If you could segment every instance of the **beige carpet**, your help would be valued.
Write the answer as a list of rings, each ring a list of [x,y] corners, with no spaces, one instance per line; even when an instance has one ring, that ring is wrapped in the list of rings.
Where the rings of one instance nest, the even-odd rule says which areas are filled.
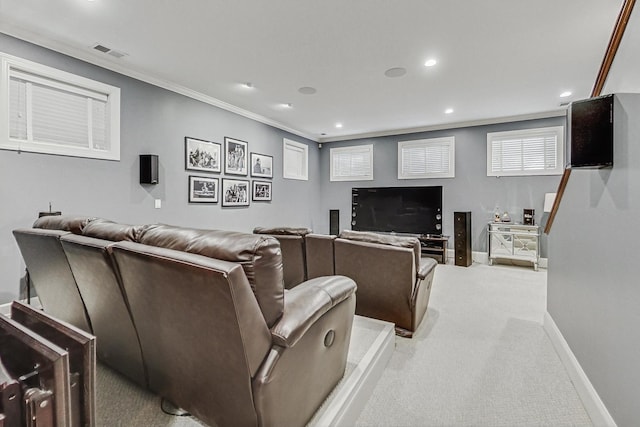
[[[590,426],[591,422],[541,323],[546,309],[546,269],[535,272],[531,268],[510,266],[474,264],[468,268],[438,264],[426,320],[412,339],[396,338],[396,349],[383,375],[357,421],[358,426]]]

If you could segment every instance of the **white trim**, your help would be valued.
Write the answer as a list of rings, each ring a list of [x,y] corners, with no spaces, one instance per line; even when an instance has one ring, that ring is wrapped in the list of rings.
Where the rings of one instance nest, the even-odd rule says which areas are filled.
[[[567,113],[567,107],[542,112],[493,118],[473,120],[444,124],[405,128],[329,137],[322,137],[295,129],[276,121],[243,109],[185,87],[148,74],[135,71],[109,61],[95,55],[103,55],[65,44],[48,38],[7,22],[3,22],[1,32],[11,36],[55,51],[103,68],[153,85],[220,108],[308,139],[321,143],[383,136],[398,135],[447,129],[452,129],[546,118],[557,117],[565,117]]]
[[[564,140],[565,133],[564,126],[551,126],[553,127],[534,128],[530,128],[496,132],[488,132],[486,138],[486,164],[488,177],[519,176],[526,176],[561,175],[564,170]],[[493,150],[495,142],[499,142],[502,151],[504,140],[516,140],[520,142],[520,146],[524,152],[524,145],[520,140],[524,140],[541,137],[546,138],[554,135],[556,144],[555,155],[556,162],[555,169],[547,169],[547,165],[543,164],[543,169],[527,170],[523,158],[521,168],[517,170],[509,170],[493,171]],[[546,153],[546,144],[543,149]]]
[[[321,415],[317,416],[310,426],[314,427],[335,426],[353,426],[372,393],[375,386],[382,375],[395,349],[395,333],[394,324],[370,318],[363,318],[356,315],[353,323],[362,322],[377,323],[382,325],[382,329],[372,345],[348,377],[339,384],[339,391],[332,398],[331,402]]]
[[[471,127],[532,120],[559,117],[566,117],[567,113],[566,107],[565,108],[534,113],[493,118],[473,120],[409,128],[402,128],[356,134],[344,135],[332,137],[318,138],[315,141],[323,143],[343,141],[357,139],[371,138],[383,136],[392,136],[415,133],[442,130],[448,130]]]
[[[373,150],[374,152],[373,144],[366,145],[361,145],[342,147],[330,148],[330,158],[329,167],[330,181],[363,181],[374,180],[373,172],[374,168],[373,157]],[[368,158],[370,170],[369,168],[367,175],[335,175],[334,162],[334,156],[342,154],[351,154],[353,155],[362,153],[363,151]]]
[[[246,110],[180,85],[148,74],[132,70],[124,66],[119,65],[93,55],[102,55],[89,50],[92,46],[88,47],[87,50],[74,47],[31,32],[22,28],[3,22],[2,33],[18,38],[75,58],[100,67],[182,95],[242,116],[317,142],[317,136],[292,128],[273,120]]]
[[[397,141],[397,179],[418,179],[441,178],[455,178],[455,136],[448,136],[446,137],[433,138],[414,140]],[[426,148],[435,146],[444,146],[448,147],[448,171],[444,173],[427,172],[423,174],[407,175],[403,175],[404,166],[403,162],[404,158],[403,153],[403,149],[420,148]]]
[[[599,426],[616,427],[616,423],[612,417],[585,373],[579,363],[568,344],[549,313],[545,312],[543,323],[543,327],[552,343],[584,406],[594,425]]]
[[[309,151],[308,145],[284,138],[283,139],[283,178],[288,179],[301,180],[308,181],[308,149]],[[287,162],[287,150],[297,150],[301,151],[303,157],[299,166],[301,171],[300,174],[295,174],[288,172],[288,169],[285,163]]]

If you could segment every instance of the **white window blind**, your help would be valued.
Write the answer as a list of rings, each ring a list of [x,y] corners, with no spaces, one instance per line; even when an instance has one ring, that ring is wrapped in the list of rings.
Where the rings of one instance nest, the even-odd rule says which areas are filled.
[[[114,160],[119,160],[120,155],[119,136],[119,126],[120,92],[117,88],[28,61],[6,55],[0,54],[2,61],[2,76],[1,93],[9,99],[8,110],[2,110],[0,121],[0,148],[27,151]]]
[[[398,142],[398,179],[450,178],[455,177],[455,137],[443,137],[437,138]]]
[[[551,175],[556,174],[562,174],[563,168],[564,136],[564,127],[552,127],[503,132],[487,133],[487,176]]]
[[[308,180],[308,146],[297,142],[286,139],[283,139],[283,178],[301,180]]]
[[[373,180],[373,145],[363,145],[361,146],[343,147],[330,149],[330,181],[350,181]]]

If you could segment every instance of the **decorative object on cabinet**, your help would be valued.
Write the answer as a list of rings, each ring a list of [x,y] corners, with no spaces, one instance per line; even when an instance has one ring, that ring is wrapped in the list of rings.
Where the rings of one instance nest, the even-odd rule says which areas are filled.
[[[189,176],[189,203],[218,203],[218,178],[205,177],[199,176]]]
[[[249,206],[249,180],[223,179],[222,180],[222,206],[225,207]]]
[[[251,175],[253,177],[273,178],[273,158],[272,156],[255,153],[250,153]]]
[[[272,201],[272,182],[252,180],[252,201]]]
[[[534,219],[535,214],[535,210],[533,209],[523,209],[523,224],[526,225],[535,225],[535,217]]]
[[[538,225],[518,225],[490,222],[488,223],[488,244],[489,264],[492,265],[495,259],[506,259],[523,261],[527,261],[533,263],[534,270],[537,271],[539,262],[539,244],[540,230]]]
[[[225,137],[225,174],[241,175],[246,176],[248,172],[248,143],[244,141],[239,140],[228,137]]]
[[[458,266],[469,267],[472,263],[472,253],[471,230],[471,212],[454,212],[454,227],[455,265]]]
[[[189,137],[185,137],[185,170],[194,170],[208,172],[213,172],[217,173],[221,172],[221,144],[209,141],[202,140]]]

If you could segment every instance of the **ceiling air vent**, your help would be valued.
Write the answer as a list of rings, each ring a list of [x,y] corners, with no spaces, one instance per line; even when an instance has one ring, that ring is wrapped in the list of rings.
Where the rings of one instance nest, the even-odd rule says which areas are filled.
[[[115,50],[100,44],[94,44],[93,49],[98,51],[104,53],[108,54],[116,58],[121,58],[125,56],[126,56],[126,54]]]

